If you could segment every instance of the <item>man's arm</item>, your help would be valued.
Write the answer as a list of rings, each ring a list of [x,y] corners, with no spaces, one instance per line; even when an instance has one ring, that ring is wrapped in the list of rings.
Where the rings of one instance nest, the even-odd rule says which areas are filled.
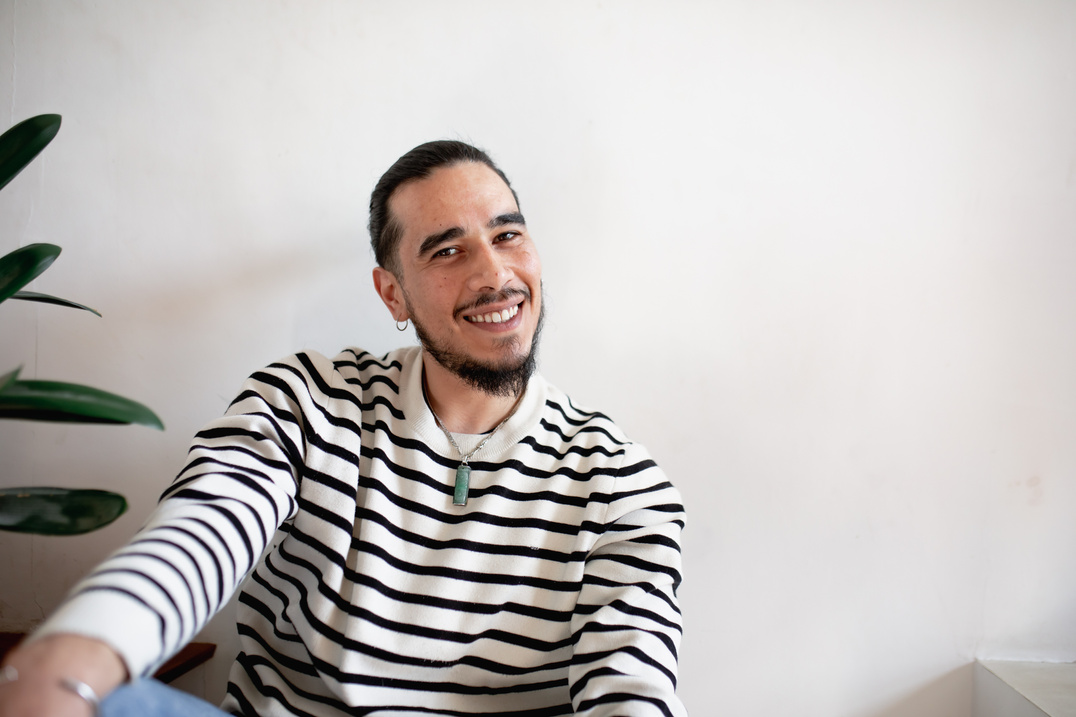
[[[4,668],[14,668],[13,678],[0,684],[0,717],[85,717],[92,713],[89,703],[68,688],[63,687],[63,681],[73,679],[88,685],[98,695],[107,694],[127,679],[127,670],[120,656],[108,645],[95,639],[69,634],[55,634],[18,647],[8,655],[4,662]]]
[[[639,452],[627,460],[614,482],[605,531],[588,555],[582,588],[572,624],[575,644],[569,679],[572,701],[576,714],[597,717],[617,715],[681,717],[687,714],[675,692],[682,621],[676,594],[681,578],[680,534],[685,520],[680,495],[638,446]]]
[[[53,714],[46,711],[12,712],[31,708],[31,685],[39,688],[36,699],[78,710],[81,699],[67,690],[44,689],[66,676],[91,686],[102,699],[123,681],[149,674],[191,639],[234,593],[282,522],[294,514],[296,489],[304,456],[303,413],[312,408],[306,365],[291,360],[253,374],[225,416],[213,422],[195,436],[186,466],[169,488],[145,527],[128,543],[85,578],[28,643],[11,654],[7,662],[18,670],[18,680],[0,685],[0,716]],[[57,714],[85,715],[84,710]]]

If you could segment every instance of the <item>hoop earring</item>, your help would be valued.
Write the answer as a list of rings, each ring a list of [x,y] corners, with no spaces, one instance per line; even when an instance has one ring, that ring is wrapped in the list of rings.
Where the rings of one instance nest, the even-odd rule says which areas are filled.
[[[396,322],[396,326],[397,330],[401,332],[406,331],[408,327],[409,319],[405,319],[402,323],[398,320]]]

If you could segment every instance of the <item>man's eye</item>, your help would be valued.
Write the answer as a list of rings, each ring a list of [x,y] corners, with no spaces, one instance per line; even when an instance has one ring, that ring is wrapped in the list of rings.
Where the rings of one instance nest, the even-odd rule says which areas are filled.
[[[447,247],[436,252],[433,256],[436,257],[445,257],[453,255],[458,253],[458,249],[454,247]]]
[[[520,236],[519,232],[512,231],[508,231],[501,234],[497,237],[498,241],[505,241],[510,240],[516,238]]]

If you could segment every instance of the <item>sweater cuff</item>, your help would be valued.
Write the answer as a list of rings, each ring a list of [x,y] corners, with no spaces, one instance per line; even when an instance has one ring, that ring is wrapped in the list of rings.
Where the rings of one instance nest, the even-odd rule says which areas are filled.
[[[160,666],[164,660],[160,617],[141,603],[116,592],[94,591],[81,593],[62,604],[32,635],[31,640],[54,634],[75,634],[100,640],[110,646],[119,656],[127,668],[130,681],[145,676]]]

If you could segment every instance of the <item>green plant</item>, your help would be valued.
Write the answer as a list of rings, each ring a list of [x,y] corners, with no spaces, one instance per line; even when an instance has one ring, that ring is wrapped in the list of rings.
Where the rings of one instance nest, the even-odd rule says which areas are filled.
[[[149,408],[126,398],[87,386],[53,381],[21,380],[19,367],[0,377],[0,418],[60,422],[123,424],[140,424],[163,430],[163,423]],[[101,490],[34,487],[0,488],[0,530],[55,535],[69,535],[89,532],[110,523],[127,509],[123,496]],[[60,254],[60,246],[40,243],[22,247],[0,257],[0,303],[9,299],[38,302],[74,308],[100,314],[87,306],[52,296],[22,289],[45,271]],[[22,121],[0,136],[0,189],[7,185],[57,134],[61,121],[60,115],[44,114]]]

